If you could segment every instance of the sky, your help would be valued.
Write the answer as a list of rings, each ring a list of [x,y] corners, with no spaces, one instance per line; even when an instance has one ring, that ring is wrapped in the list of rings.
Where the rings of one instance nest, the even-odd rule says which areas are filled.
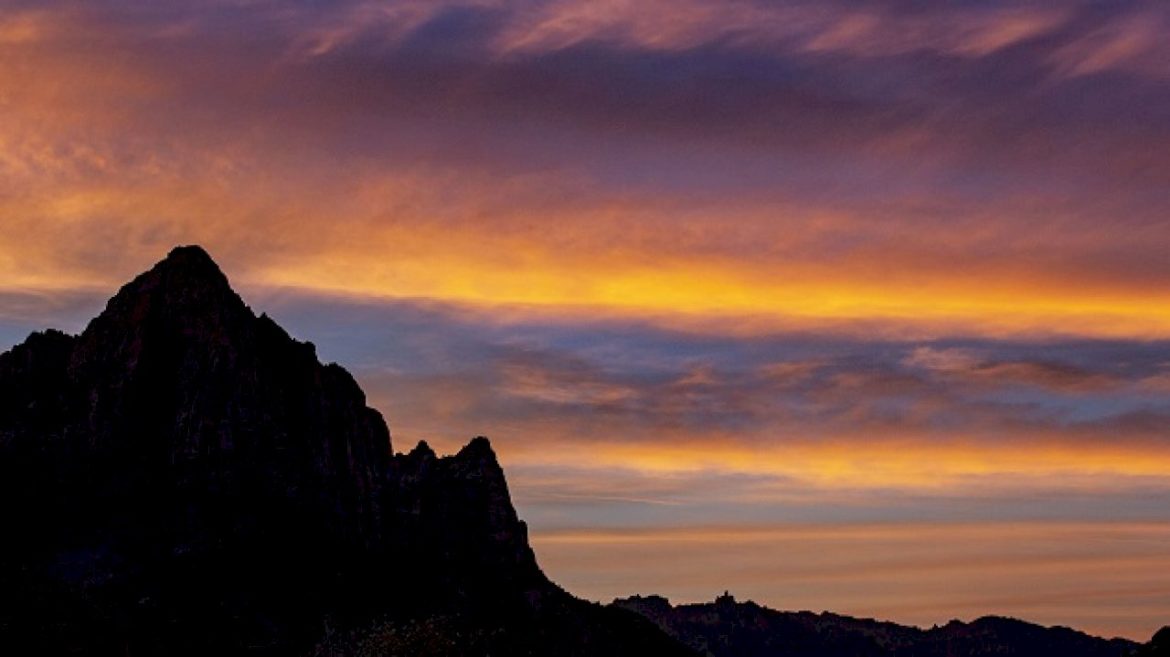
[[[1170,46],[1170,8],[1163,2],[824,0],[425,0],[0,1],[0,350],[49,325],[79,332],[116,288],[179,244],[203,244],[249,303],[353,373],[388,420],[397,452],[423,439],[447,453],[479,433],[492,438],[541,564],[552,579],[590,600],[659,592],[677,602],[709,600],[724,590],[779,609],[829,610],[928,626],[993,613],[1143,640],[1170,620]]]

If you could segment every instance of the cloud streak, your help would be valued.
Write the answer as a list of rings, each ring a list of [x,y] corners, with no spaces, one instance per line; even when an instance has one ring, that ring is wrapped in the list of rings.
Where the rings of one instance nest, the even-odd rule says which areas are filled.
[[[716,16],[700,2],[677,7],[668,23],[643,3],[592,5],[558,1],[529,7],[492,3],[220,4],[194,12],[186,5],[53,4],[11,12],[0,47],[13,63],[4,79],[4,221],[11,230],[2,263],[11,288],[69,288],[127,271],[175,240],[206,242],[255,281],[374,296],[427,297],[485,305],[528,304],[548,312],[581,307],[613,314],[715,316],[738,326],[750,314],[760,329],[878,322],[894,331],[1164,336],[1170,317],[1159,311],[1166,289],[1164,213],[1169,92],[1163,78],[1132,63],[1159,60],[1161,44],[1141,35],[1164,17],[1158,5],[1024,9],[997,5],[909,11],[897,3],[868,3],[849,11],[832,3],[737,4]]]

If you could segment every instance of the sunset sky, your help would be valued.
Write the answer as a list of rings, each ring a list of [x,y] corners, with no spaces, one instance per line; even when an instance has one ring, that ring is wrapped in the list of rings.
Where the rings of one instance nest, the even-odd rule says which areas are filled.
[[[777,608],[827,610],[926,625],[993,613],[1144,640],[1170,620],[1170,38],[1170,7],[1164,2],[912,2],[908,0],[471,0],[0,1],[0,350],[49,325],[78,332],[120,285],[182,243],[203,244],[249,303],[353,372],[389,423],[398,452],[423,439],[448,453],[478,433],[492,438],[541,564],[553,580],[585,598],[660,592],[677,602],[708,600],[724,590]]]

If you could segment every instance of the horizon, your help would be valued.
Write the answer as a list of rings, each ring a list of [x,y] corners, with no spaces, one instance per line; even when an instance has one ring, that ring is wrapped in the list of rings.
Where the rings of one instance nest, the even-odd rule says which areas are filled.
[[[595,600],[658,593],[677,603],[708,601],[724,591],[775,609],[825,611],[928,627],[993,614],[1146,642],[1170,613],[1170,168],[1169,8],[1156,3],[961,3],[923,7],[900,2],[731,2],[719,12],[703,3],[541,1],[272,3],[71,3],[0,3],[0,156],[0,352],[45,327],[78,333],[120,286],[180,244],[202,244],[249,305],[351,372],[387,422],[398,453],[422,440],[448,454],[477,434],[491,438],[542,569],[572,594]]]

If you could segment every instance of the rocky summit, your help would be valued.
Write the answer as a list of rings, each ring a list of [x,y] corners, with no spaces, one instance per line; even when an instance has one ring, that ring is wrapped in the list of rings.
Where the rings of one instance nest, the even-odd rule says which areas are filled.
[[[344,368],[319,363],[313,345],[293,339],[269,317],[252,313],[205,251],[191,246],[176,248],[161,262],[123,287],[78,337],[52,330],[34,334],[0,358],[0,622],[0,654],[75,655],[684,655],[690,652],[638,615],[577,600],[550,582],[540,570],[511,502],[504,476],[487,438],[476,438],[456,455],[440,458],[424,444],[395,456],[386,424]]]

